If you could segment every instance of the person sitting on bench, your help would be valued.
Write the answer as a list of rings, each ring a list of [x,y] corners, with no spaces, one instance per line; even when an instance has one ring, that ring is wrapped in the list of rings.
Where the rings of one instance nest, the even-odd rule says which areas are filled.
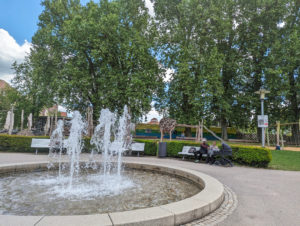
[[[200,150],[195,152],[194,153],[195,159],[196,159],[195,161],[196,163],[200,161],[202,158],[202,156],[203,154],[207,154],[209,146],[206,142],[206,139],[203,139],[203,141],[200,147]]]
[[[220,150],[216,144],[216,141],[213,141],[212,146],[210,146],[208,150],[208,154],[206,163],[214,164],[212,163],[214,163],[216,159],[215,156]]]

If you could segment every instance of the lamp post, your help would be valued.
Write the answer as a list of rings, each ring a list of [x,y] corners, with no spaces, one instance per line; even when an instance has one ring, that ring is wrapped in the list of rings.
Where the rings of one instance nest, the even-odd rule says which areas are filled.
[[[255,93],[260,95],[261,105],[261,116],[262,118],[266,117],[264,115],[264,106],[265,94],[270,93],[270,91],[268,91],[265,89],[261,88],[261,89],[255,92]],[[265,147],[265,127],[267,126],[263,125],[261,126],[262,130],[262,147]]]

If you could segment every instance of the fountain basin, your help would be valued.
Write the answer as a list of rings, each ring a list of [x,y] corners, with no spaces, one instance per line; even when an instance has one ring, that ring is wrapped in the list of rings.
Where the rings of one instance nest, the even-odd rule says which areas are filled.
[[[133,210],[120,212],[111,212],[102,214],[84,215],[60,216],[26,216],[0,215],[0,225],[4,224],[9,225],[18,225],[19,222],[22,225],[178,225],[189,222],[202,217],[213,211],[219,207],[223,201],[224,195],[224,187],[219,181],[205,174],[199,172],[178,167],[168,167],[157,164],[143,164],[128,162],[124,164],[126,168],[137,170],[147,170],[179,176],[191,181],[197,184],[203,188],[202,191],[191,197],[180,201],[154,207]],[[2,165],[0,167],[0,174],[8,174],[18,172],[29,172],[46,169],[48,162],[41,162],[37,163],[16,164]]]

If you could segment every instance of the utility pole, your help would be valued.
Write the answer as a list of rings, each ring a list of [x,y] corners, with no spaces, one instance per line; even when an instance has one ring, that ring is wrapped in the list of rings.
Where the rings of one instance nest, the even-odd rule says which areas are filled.
[[[258,126],[262,128],[262,147],[265,147],[265,128],[268,127],[268,121],[267,116],[264,115],[264,106],[265,94],[270,93],[270,92],[262,88],[260,90],[255,92],[255,93],[260,95],[261,105],[261,114],[262,115],[258,116]]]

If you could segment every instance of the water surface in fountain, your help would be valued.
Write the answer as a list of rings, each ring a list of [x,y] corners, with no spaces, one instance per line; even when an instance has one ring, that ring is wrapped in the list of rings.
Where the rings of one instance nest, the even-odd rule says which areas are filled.
[[[75,111],[71,122],[70,137],[63,143],[63,125],[59,124],[51,139],[50,157],[53,157],[53,161],[57,161],[54,147],[58,142],[59,170],[21,174],[0,178],[0,213],[5,214],[28,215],[64,215],[102,213],[107,212],[129,210],[160,205],[180,200],[192,196],[201,190],[192,183],[169,175],[135,170],[122,171],[122,153],[129,148],[131,143],[130,129],[130,117],[126,105],[121,116],[104,108],[100,113],[99,123],[96,127],[91,142],[94,147],[89,162],[84,165],[80,164],[80,155],[82,151],[84,134],[86,125],[79,112]],[[62,161],[62,142],[67,151],[67,161]],[[54,166],[53,162],[49,166]]]
[[[191,182],[177,177],[148,171],[134,170],[123,170],[122,177],[110,176],[101,174],[93,170],[81,169],[79,176],[73,183],[73,190],[65,189],[69,182],[69,177],[63,177],[59,182],[57,179],[57,171],[49,171],[18,174],[0,178],[0,214],[19,215],[71,215],[90,214],[121,211],[136,209],[161,205],[187,198],[199,192],[200,188]]]

